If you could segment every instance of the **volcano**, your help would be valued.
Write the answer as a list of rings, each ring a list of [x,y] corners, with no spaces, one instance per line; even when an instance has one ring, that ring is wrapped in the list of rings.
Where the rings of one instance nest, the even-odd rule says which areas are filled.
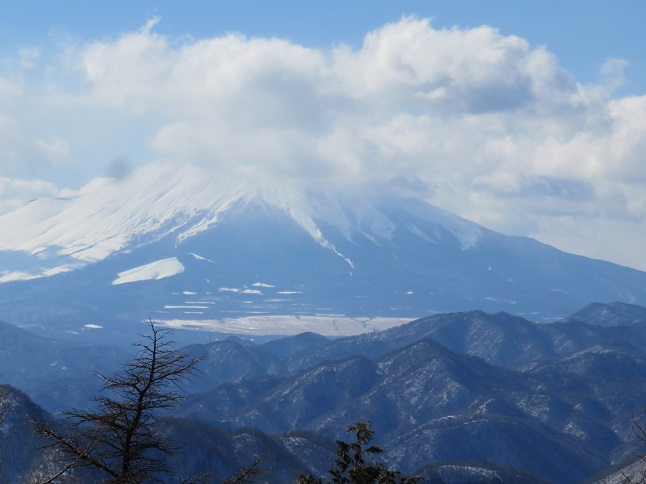
[[[284,334],[293,326],[321,317],[341,334],[380,329],[375,322],[408,320],[438,312],[470,310],[505,311],[538,319],[556,319],[589,303],[618,301],[646,305],[646,272],[563,252],[532,239],[499,234],[413,197],[371,193],[304,189],[286,185],[255,184],[224,178],[190,165],[179,167],[171,163],[146,165],[122,180],[97,179],[71,198],[39,199],[0,217],[0,320],[50,328],[52,332],[111,327],[148,318],[185,327],[205,329],[226,329],[221,322],[245,319],[250,323],[239,331]]]

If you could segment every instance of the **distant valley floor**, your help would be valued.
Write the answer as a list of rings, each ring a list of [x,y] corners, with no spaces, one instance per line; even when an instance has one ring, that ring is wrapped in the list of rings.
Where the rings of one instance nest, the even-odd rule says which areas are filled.
[[[160,325],[176,329],[207,331],[245,335],[280,335],[289,336],[307,332],[311,332],[326,336],[352,336],[369,332],[380,331],[401,325],[410,321],[415,318],[373,317],[361,317],[302,315],[266,315],[252,316],[236,318],[228,318],[221,320],[183,320],[177,319],[167,320],[161,319],[157,321]]]

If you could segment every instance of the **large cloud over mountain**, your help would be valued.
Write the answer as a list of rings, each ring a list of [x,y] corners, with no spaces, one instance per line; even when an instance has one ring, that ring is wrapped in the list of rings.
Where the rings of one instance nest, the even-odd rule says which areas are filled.
[[[645,243],[642,227],[646,216],[646,170],[643,163],[646,144],[646,96],[614,99],[612,88],[617,78],[610,78],[606,85],[583,85],[559,66],[556,57],[542,47],[533,47],[519,37],[505,36],[492,27],[435,30],[429,20],[405,18],[369,33],[359,48],[341,45],[325,50],[309,48],[276,38],[248,38],[237,33],[209,39],[172,38],[156,33],[153,19],[142,30],[66,49],[65,70],[75,81],[40,91],[45,103],[61,114],[65,110],[76,127],[88,117],[102,120],[96,125],[106,132],[103,143],[120,133],[119,148],[127,155],[144,151],[153,157],[203,164],[230,174],[321,185],[362,185],[382,188],[389,185],[410,190],[443,207],[504,232],[531,235],[565,249],[646,267],[646,258],[639,259],[627,254]],[[82,144],[71,131],[52,129],[51,142],[37,145],[52,152],[51,161],[64,155],[73,157]],[[611,254],[616,233],[623,233],[625,254]],[[8,109],[0,122],[17,124]],[[12,161],[2,158],[0,168],[6,175]],[[13,84],[0,82],[0,98]],[[0,136],[0,143],[14,143],[24,134],[15,134],[10,142]]]

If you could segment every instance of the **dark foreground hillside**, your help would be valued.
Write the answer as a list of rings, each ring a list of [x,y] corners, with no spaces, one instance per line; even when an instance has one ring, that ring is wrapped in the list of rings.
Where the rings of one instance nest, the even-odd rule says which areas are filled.
[[[646,449],[632,431],[632,414],[641,419],[646,399],[646,312],[643,308],[618,303],[591,306],[556,324],[538,324],[505,313],[491,314],[480,312],[443,314],[417,320],[391,330],[335,340],[304,334],[258,345],[236,338],[183,348],[189,354],[205,357],[184,389],[188,397],[174,412],[161,415],[160,429],[182,451],[171,459],[171,467],[181,476],[210,470],[212,482],[221,482],[264,453],[259,482],[293,482],[299,473],[322,475],[334,464],[335,439],[347,439],[345,430],[351,423],[371,419],[375,433],[375,443],[385,449],[383,457],[390,467],[437,482],[581,482],[635,456]],[[64,408],[66,394],[72,402],[67,406],[91,405],[89,398],[97,389],[84,348],[66,352],[65,368],[76,368],[71,375],[49,359],[62,357],[52,342],[3,327],[13,337],[0,343],[0,362],[7,370],[5,380],[28,391],[28,395],[12,390],[10,401],[16,402],[1,430],[2,473],[7,482],[23,482],[36,467],[45,473],[57,465],[52,455],[44,454],[24,421],[29,417],[52,419],[28,397],[52,410]],[[94,350],[102,372],[115,371],[127,357],[127,352]],[[32,352],[42,345],[35,360],[5,348],[29,343]],[[37,380],[34,364],[44,369],[48,381]]]

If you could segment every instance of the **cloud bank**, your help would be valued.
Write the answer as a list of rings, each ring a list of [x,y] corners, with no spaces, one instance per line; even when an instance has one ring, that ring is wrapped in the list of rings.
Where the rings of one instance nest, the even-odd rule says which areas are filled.
[[[24,163],[76,167],[96,164],[96,175],[103,174],[109,158],[160,159],[199,164],[227,174],[314,185],[405,189],[451,211],[505,233],[533,236],[562,249],[646,269],[646,256],[638,254],[646,243],[643,227],[646,220],[646,96],[615,98],[612,91],[622,82],[625,60],[610,59],[600,68],[604,84],[584,86],[559,66],[557,58],[543,47],[533,47],[519,37],[502,35],[493,27],[434,29],[429,19],[405,18],[368,33],[359,49],[341,45],[325,50],[309,48],[276,38],[248,38],[239,33],[204,39],[166,37],[155,32],[156,18],[137,31],[87,44],[65,46],[63,60],[46,65],[42,54],[17,53],[12,76],[0,76],[0,175],[12,177]],[[15,74],[19,66],[31,73],[27,82]],[[89,155],[93,145],[98,151],[109,147],[119,151]],[[50,77],[34,81],[36,71]],[[65,118],[65,127],[55,122]],[[32,134],[26,126],[38,127]]]

